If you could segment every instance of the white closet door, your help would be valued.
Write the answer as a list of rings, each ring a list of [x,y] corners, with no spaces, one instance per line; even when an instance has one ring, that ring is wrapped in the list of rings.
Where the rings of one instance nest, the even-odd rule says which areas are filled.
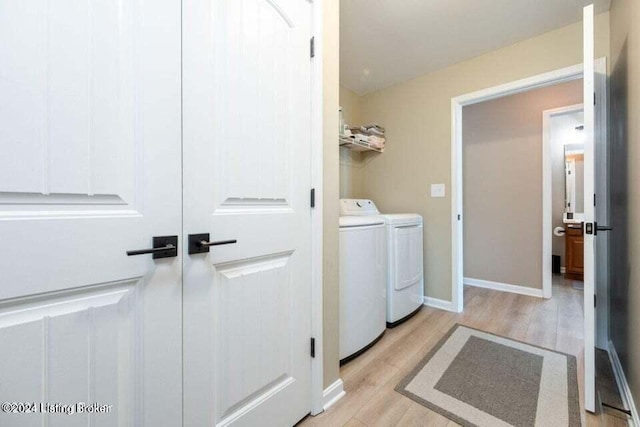
[[[112,405],[107,413],[66,415],[0,413],[2,427],[55,426],[178,426],[182,424],[181,295],[181,256],[152,260],[151,255],[127,256],[126,251],[151,247],[152,236],[179,235],[181,226],[180,103],[180,2],[175,0],[83,0],[0,0],[0,273],[0,402],[94,403]]]
[[[306,0],[187,0],[183,2],[184,202],[184,229],[186,234],[209,234],[195,240],[237,242],[211,247],[208,253],[189,254],[184,247],[185,266],[184,287],[185,426],[259,425],[284,426],[292,425],[310,411],[311,228],[310,193],[311,71],[310,44],[312,3]]]

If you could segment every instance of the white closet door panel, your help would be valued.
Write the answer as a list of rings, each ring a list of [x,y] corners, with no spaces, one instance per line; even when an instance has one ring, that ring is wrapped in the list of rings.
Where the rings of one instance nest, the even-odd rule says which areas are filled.
[[[20,147],[9,151],[2,165],[6,176],[2,176],[0,191],[48,194],[106,195],[117,196],[120,201],[133,202],[135,149],[134,142],[135,107],[141,101],[135,98],[134,84],[135,12],[136,2],[95,1],[56,1],[55,7],[44,1],[2,2],[3,16],[12,18],[2,30],[3,42],[0,52],[7,66],[0,84],[3,111],[9,116],[0,127],[0,136]]]
[[[46,298],[29,298],[9,304],[5,303],[0,311],[0,334],[3,344],[2,354],[9,362],[0,366],[0,398],[9,402],[90,403],[110,403],[114,408],[105,414],[86,414],[75,416],[52,414],[29,414],[33,418],[52,426],[86,426],[90,421],[92,425],[118,425],[119,416],[126,426],[137,418],[133,407],[126,404],[135,398],[133,382],[141,380],[140,366],[134,365],[143,348],[141,336],[136,334],[140,326],[136,314],[136,281],[105,287],[98,291],[69,292],[62,296]],[[10,414],[16,425],[20,425],[26,415]],[[26,367],[19,368],[27,361]]]
[[[0,397],[5,401],[13,402],[19,399],[26,402],[41,402],[43,386],[45,382],[43,376],[44,369],[43,356],[45,344],[43,333],[44,325],[42,319],[19,324],[9,328],[0,328],[0,340],[3,344],[2,348],[13,348],[20,351],[0,351],[2,359],[2,369],[0,369]],[[42,427],[42,416],[32,416],[26,417],[22,414],[4,413],[0,419],[9,426]]]
[[[233,239],[238,243],[212,247],[208,254],[185,254],[185,422],[190,425],[292,425],[310,411],[310,377],[311,219],[309,201],[310,184],[311,38],[311,4],[305,0],[187,0],[183,5],[184,158],[185,234],[209,233],[211,241]],[[210,326],[213,333],[204,336],[197,331]]]
[[[38,193],[42,191],[44,179],[44,170],[43,166],[45,129],[47,69],[45,56],[47,27],[46,1],[5,1],[0,1],[0,62],[0,118],[0,141],[12,149],[3,149],[0,158],[0,191],[16,191],[28,193]]]

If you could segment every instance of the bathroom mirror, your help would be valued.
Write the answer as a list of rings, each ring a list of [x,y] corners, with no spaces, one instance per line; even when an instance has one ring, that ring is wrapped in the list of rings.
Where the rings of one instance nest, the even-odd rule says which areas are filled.
[[[584,211],[584,193],[583,189],[584,183],[584,144],[568,144],[564,146],[565,172],[565,213],[582,214]]]

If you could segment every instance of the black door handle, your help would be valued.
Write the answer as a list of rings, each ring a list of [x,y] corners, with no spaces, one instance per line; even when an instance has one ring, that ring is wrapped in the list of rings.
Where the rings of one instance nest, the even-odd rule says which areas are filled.
[[[208,247],[221,245],[232,244],[237,243],[237,240],[233,239],[231,240],[225,240],[210,242],[203,240],[199,242],[199,246],[204,247]]]
[[[152,254],[152,259],[157,259],[173,257],[177,257],[178,241],[178,236],[155,236],[153,239],[153,247],[148,249],[130,250],[126,252],[128,256],[131,256],[147,254]]]
[[[599,226],[596,221],[595,224],[595,230],[594,235],[597,235],[598,231],[611,231],[614,229],[610,226]]]
[[[192,234],[188,236],[188,254],[208,253],[211,246],[216,246],[220,245],[233,244],[237,243],[236,239],[225,240],[215,241],[211,242],[209,233],[204,233],[200,234]]]

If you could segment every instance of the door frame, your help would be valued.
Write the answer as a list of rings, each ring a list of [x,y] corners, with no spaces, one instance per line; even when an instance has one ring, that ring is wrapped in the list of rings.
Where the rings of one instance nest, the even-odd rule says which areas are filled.
[[[583,78],[584,70],[583,63],[544,73],[451,98],[451,223],[451,254],[452,312],[462,312],[464,308],[464,288],[463,267],[464,263],[463,240],[463,226],[464,222],[463,209],[462,148],[462,111],[463,107],[527,91]],[[606,57],[596,59],[594,65],[597,72],[603,72],[606,76]]]
[[[542,187],[543,191],[542,208],[542,269],[543,297],[548,299],[552,297],[552,266],[550,261],[552,256],[552,218],[553,212],[552,189],[551,149],[550,132],[551,118],[555,116],[582,111],[584,110],[584,104],[578,104],[546,110],[542,113],[543,118],[542,171]]]
[[[579,79],[583,77],[583,64],[578,64],[573,66],[567,67],[474,92],[452,98],[451,103],[452,137],[451,150],[451,213],[452,267],[452,305],[455,312],[462,312],[464,308],[464,289],[463,268],[464,264],[463,237],[463,226],[464,220],[463,213],[462,146],[463,142],[462,131],[462,111],[463,107],[531,90]]]
[[[324,358],[323,349],[323,210],[323,86],[323,0],[312,0],[312,37],[314,37],[314,56],[312,60],[311,85],[311,136],[310,140],[311,148],[311,186],[314,190],[315,207],[311,209],[311,335],[315,340],[315,356],[311,360],[311,415],[317,415],[323,411],[323,396],[324,392],[323,365]]]

